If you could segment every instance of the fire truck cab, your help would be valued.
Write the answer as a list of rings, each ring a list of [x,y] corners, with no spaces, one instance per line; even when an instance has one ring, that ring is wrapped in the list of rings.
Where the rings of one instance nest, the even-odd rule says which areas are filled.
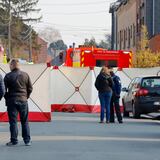
[[[132,59],[132,54],[130,51],[116,50],[108,50],[100,48],[90,47],[84,46],[80,46],[77,48],[70,48],[66,51],[66,55],[65,66],[78,67],[91,67],[98,66],[100,67],[106,65],[113,67],[123,68],[127,68],[131,67],[131,61],[132,63],[131,57]]]

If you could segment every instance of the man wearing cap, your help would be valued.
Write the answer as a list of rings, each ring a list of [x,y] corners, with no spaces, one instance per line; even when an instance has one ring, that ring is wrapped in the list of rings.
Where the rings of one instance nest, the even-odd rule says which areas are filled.
[[[115,122],[114,111],[115,110],[118,122],[121,123],[123,123],[122,119],[122,115],[121,114],[119,102],[121,90],[121,81],[119,77],[120,76],[115,75],[113,71],[114,70],[110,68],[110,74],[114,83],[112,87],[112,91],[113,91],[111,102],[110,109],[110,123],[114,123]]]

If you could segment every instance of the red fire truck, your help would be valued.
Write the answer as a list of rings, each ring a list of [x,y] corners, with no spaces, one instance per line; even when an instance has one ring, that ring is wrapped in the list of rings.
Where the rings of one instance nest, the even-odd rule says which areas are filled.
[[[65,66],[80,67],[90,67],[97,66],[102,67],[100,66],[106,65],[114,67],[123,68],[127,68],[131,67],[132,59],[132,52],[128,51],[118,50],[108,50],[100,48],[90,47],[84,46],[80,46],[77,48],[69,48],[66,53],[66,55]]]

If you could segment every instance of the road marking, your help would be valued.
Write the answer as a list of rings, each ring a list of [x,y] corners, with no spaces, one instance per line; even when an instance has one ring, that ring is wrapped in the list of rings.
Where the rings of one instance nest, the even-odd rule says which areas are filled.
[[[32,136],[32,140],[35,141],[117,141],[128,142],[126,141],[135,142],[158,142],[159,144],[160,140],[160,139],[156,138],[149,138],[145,137],[147,138],[133,137],[108,137],[92,136],[34,136],[36,135]],[[4,133],[0,133],[0,142],[2,143],[7,141],[9,137],[9,132],[2,132]],[[20,135],[18,138],[21,139]]]
[[[113,141],[130,142],[158,142],[159,144],[160,140],[160,139],[156,138],[144,138],[128,137],[106,137],[90,136],[33,136],[31,137],[33,141]],[[0,134],[0,142],[3,143],[7,141],[9,137],[9,134],[7,133],[3,133],[5,134]],[[20,139],[21,139],[21,137],[17,137]]]
[[[66,117],[62,116],[53,116],[52,119],[54,121],[93,121],[97,122],[96,121],[98,122],[99,120],[99,116],[95,117],[78,117],[64,116]],[[139,119],[127,118],[122,119],[125,121],[123,122],[133,122],[142,123],[146,122],[151,123],[160,123],[160,121],[156,120],[148,119]]]
[[[90,136],[32,136],[32,139],[35,141],[121,141],[126,142],[124,141],[143,142],[160,142],[160,139],[154,138],[143,138],[127,137],[106,137]]]

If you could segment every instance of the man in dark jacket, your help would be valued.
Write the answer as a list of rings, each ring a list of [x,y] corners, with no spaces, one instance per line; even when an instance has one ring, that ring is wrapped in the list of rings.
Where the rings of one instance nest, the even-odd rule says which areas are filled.
[[[22,135],[24,142],[26,146],[30,146],[31,145],[30,138],[30,131],[28,121],[28,104],[27,99],[29,98],[32,91],[32,86],[29,75],[27,73],[23,72],[19,69],[19,64],[18,60],[14,59],[10,62],[10,68],[11,72],[7,74],[6,75],[4,79],[4,80],[6,91],[5,97],[8,114],[9,120],[11,137],[10,140],[11,141],[6,144],[8,146],[12,146],[18,144],[18,140],[17,138],[18,134],[17,119],[18,112],[19,114],[22,127]]]
[[[113,123],[115,122],[114,112],[114,108],[115,109],[118,122],[121,123],[123,123],[121,114],[120,109],[119,101],[120,97],[121,89],[121,81],[119,77],[120,76],[115,75],[112,69],[110,72],[110,73],[114,83],[112,88],[113,92],[111,101],[110,112],[110,122]]]

